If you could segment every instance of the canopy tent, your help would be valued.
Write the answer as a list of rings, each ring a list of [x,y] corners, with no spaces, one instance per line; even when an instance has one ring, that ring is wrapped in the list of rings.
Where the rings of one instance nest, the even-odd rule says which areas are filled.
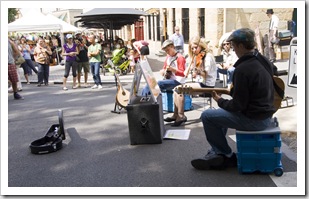
[[[51,15],[45,15],[40,12],[34,12],[30,13],[27,13],[26,15],[19,19],[13,22],[8,24],[8,31],[11,32],[38,32],[55,31],[59,31],[63,33],[68,32],[74,32],[78,30],[78,28],[67,23]]]
[[[82,18],[77,21],[77,22],[81,22],[81,27],[102,29],[100,28],[107,29],[116,30],[120,29],[125,25],[130,25],[139,20],[140,16],[147,15],[149,15],[141,10],[137,10],[132,8],[96,8],[89,11],[78,16],[75,16],[75,18]]]
[[[47,20],[54,22],[57,22],[62,26],[62,30],[61,31],[65,33],[70,32],[75,32],[79,30],[80,29],[76,27],[58,18],[51,14],[47,14],[46,17],[50,19]]]
[[[59,31],[63,28],[62,27],[59,23],[52,22],[47,21],[47,17],[41,13],[32,13],[34,14],[25,15],[24,17],[20,18],[15,21],[8,24],[8,31],[11,32],[38,32],[55,31]]]
[[[140,15],[141,16],[149,15],[145,12],[132,8],[96,8],[89,11],[78,16],[75,16],[75,18],[82,18],[77,21],[81,23],[81,27],[90,28],[100,29],[104,29],[105,33],[107,33],[108,29],[110,33],[110,43],[113,43],[113,31],[111,30],[118,30],[122,28],[123,26],[132,24],[140,19]],[[105,38],[106,41],[107,39],[107,35],[108,34],[104,34]]]

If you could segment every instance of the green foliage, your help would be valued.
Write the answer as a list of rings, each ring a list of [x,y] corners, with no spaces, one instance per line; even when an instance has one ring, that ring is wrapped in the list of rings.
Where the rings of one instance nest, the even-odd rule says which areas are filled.
[[[8,23],[10,23],[16,20],[15,19],[15,18],[18,12],[19,11],[15,8],[8,8]]]

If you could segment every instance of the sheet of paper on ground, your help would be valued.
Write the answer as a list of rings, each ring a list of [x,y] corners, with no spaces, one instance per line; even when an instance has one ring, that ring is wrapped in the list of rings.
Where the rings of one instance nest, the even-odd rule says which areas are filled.
[[[187,140],[189,139],[190,131],[192,130],[188,129],[169,129],[171,130],[167,130],[163,138],[166,139],[174,139],[183,140]]]

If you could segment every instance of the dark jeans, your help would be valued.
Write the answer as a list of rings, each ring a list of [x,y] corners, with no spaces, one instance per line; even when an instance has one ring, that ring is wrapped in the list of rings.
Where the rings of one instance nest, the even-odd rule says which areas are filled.
[[[43,84],[43,80],[44,82],[44,84],[48,84],[49,72],[49,65],[47,64],[42,64],[38,63],[38,82],[39,84]]]
[[[37,75],[38,71],[35,67],[33,61],[30,59],[25,59],[25,62],[20,66],[23,68],[24,72],[24,74],[32,74],[32,70],[31,72],[32,69]]]
[[[172,90],[177,86],[181,84],[180,82],[179,84],[179,82],[175,80],[168,79],[166,80],[159,80],[157,83],[160,88],[160,89],[162,92],[166,92],[168,90]],[[143,88],[141,96],[142,94],[142,96],[146,96],[151,94],[150,91],[148,84]]]

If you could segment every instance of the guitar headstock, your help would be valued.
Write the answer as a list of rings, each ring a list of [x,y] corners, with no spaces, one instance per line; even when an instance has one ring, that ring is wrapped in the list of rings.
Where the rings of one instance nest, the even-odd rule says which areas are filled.
[[[187,86],[185,85],[181,85],[183,86],[179,86],[174,89],[176,93],[181,94],[190,94],[192,90],[192,87]]]

